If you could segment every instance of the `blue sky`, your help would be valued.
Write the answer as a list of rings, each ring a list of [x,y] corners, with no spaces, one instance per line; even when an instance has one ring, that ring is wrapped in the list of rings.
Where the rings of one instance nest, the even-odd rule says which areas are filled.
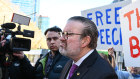
[[[41,15],[50,17],[50,26],[48,27],[51,27],[55,25],[56,25],[62,28],[62,30],[65,25],[68,18],[74,16],[79,16],[81,15],[81,11],[84,10],[92,8],[94,8],[110,4],[114,1],[112,0],[40,0],[40,13]]]

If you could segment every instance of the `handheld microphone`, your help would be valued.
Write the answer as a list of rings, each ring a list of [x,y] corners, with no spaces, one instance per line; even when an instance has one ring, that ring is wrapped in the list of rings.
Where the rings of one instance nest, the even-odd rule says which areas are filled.
[[[13,23],[4,23],[6,24],[2,24],[1,27],[4,28],[13,29],[17,26]]]

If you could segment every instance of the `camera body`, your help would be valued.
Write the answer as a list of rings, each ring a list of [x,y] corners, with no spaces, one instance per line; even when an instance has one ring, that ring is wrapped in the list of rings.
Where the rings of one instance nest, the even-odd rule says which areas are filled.
[[[26,30],[23,31],[23,32],[20,30],[21,26],[19,25],[17,29],[19,29],[17,31],[13,31],[10,29],[14,29],[16,27],[15,23],[6,23],[1,25],[2,29],[0,31],[0,38],[3,34],[4,38],[4,40],[6,40],[5,44],[3,45],[5,46],[0,45],[0,52],[9,52],[24,51],[29,51],[31,47],[31,40],[26,38],[21,38],[15,36],[17,35],[23,35],[23,37],[29,37],[34,38],[34,31]]]

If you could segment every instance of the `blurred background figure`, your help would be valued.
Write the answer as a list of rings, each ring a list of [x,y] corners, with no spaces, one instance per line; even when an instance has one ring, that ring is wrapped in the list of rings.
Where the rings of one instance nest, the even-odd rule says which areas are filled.
[[[140,67],[127,67],[128,69],[129,75],[128,79],[140,79]]]
[[[118,68],[115,61],[116,54],[115,56],[116,53],[113,48],[114,47],[108,49],[108,56],[110,63],[115,70],[116,74],[118,75],[118,79],[140,79],[140,67],[127,67],[127,71],[118,70]]]
[[[115,68],[116,67],[115,56],[116,53],[113,48],[109,48],[108,51],[108,57],[113,68]]]
[[[128,77],[129,73],[126,71],[118,70],[118,68],[115,61],[117,60],[115,60],[116,58],[116,51],[115,53],[113,46],[112,48],[108,48],[108,57],[111,65],[114,69],[118,77],[118,79],[128,79]]]

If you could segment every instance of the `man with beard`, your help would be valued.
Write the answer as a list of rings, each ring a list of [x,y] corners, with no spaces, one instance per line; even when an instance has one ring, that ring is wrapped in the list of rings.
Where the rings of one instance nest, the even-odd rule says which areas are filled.
[[[61,35],[60,41],[61,41],[60,45],[60,49],[59,50],[61,54],[67,56],[73,60],[68,61],[68,62],[65,66],[61,74],[62,74],[60,78],[61,79],[118,79],[118,78],[114,70],[108,62],[102,58],[101,57],[96,50],[98,35],[98,31],[96,25],[90,20],[84,17],[80,16],[76,16],[69,18],[64,29]]]

